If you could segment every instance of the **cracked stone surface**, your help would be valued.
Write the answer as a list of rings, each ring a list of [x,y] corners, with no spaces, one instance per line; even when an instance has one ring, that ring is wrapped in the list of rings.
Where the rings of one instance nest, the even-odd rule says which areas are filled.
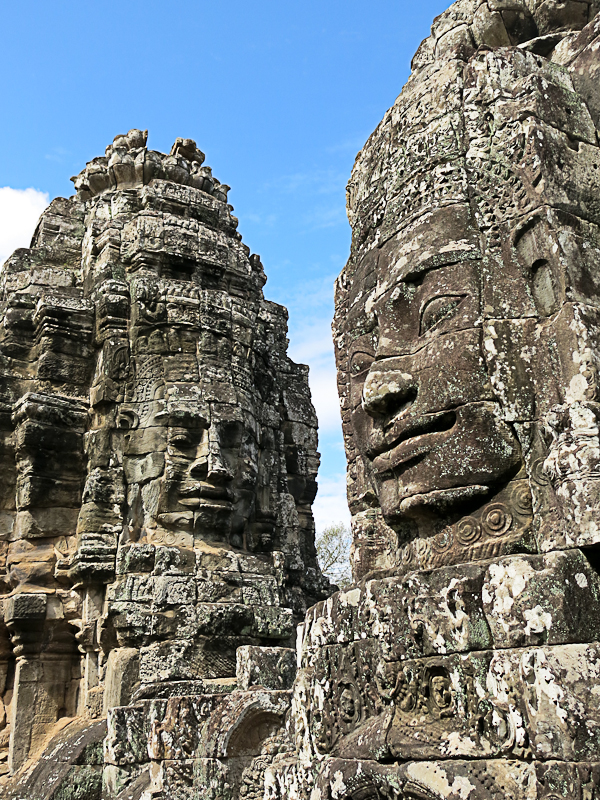
[[[287,360],[284,310],[262,298],[263,266],[241,244],[223,186],[213,179],[193,141],[177,140],[169,157],[148,151],[140,130],[119,138],[75,179],[76,197],[55,202],[42,218],[31,250],[17,252],[3,269],[2,406],[4,480],[1,491],[4,624],[0,647],[0,682],[7,714],[1,718],[6,797],[123,800],[597,800],[600,795],[600,171],[600,5],[586,0],[459,0],[437,19],[413,60],[410,79],[355,161],[346,201],[353,234],[350,258],[336,284],[334,332],[353,530],[353,587],[331,595],[315,564],[311,511],[317,462],[315,424],[304,369]]]
[[[269,688],[289,690],[295,669],[295,627],[311,604],[331,592],[316,563],[312,512],[318,464],[316,419],[308,387],[308,370],[287,357],[287,311],[262,295],[266,277],[260,259],[243,244],[227,197],[228,187],[216,181],[192,139],[177,139],[169,155],[148,150],[145,132],[134,130],[118,138],[74,179],[76,195],[55,200],[41,217],[30,248],[15,251],[0,272],[0,429],[3,478],[0,493],[0,742],[0,780],[21,781],[17,790],[32,798],[46,782],[66,798],[72,775],[60,790],[39,766],[54,759],[40,753],[53,735],[68,743],[52,750],[74,754],[73,768],[87,768],[90,798],[102,787],[102,748],[88,764],[79,764],[80,748],[69,742],[69,730],[77,740],[81,721],[88,720],[94,733],[110,709],[133,702],[167,704],[176,695],[218,697],[231,692],[236,682],[236,649],[244,648],[246,687],[263,684],[264,673],[273,676]],[[118,763],[124,744],[111,746],[118,714],[109,730],[107,764]],[[21,773],[38,760],[34,775]],[[288,672],[283,679],[276,674],[282,664]]]

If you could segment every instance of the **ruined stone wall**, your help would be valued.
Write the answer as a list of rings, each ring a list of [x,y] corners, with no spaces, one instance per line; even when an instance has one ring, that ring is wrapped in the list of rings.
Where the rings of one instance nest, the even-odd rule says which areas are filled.
[[[594,2],[460,0],[439,17],[414,58],[411,79],[358,156],[348,186],[348,212],[353,231],[351,256],[337,283],[334,334],[348,467],[348,497],[353,519],[355,587],[314,606],[300,630],[292,715],[296,757],[282,756],[270,771],[268,797],[352,800],[414,798],[597,798],[600,784],[600,707],[597,701],[600,624],[599,434],[600,180],[598,56],[600,33]]]
[[[329,589],[316,564],[312,512],[318,464],[316,418],[310,399],[306,368],[287,357],[287,310],[263,298],[265,276],[260,259],[242,243],[225,187],[213,177],[194,141],[178,139],[169,155],[148,150],[145,132],[134,130],[116,140],[75,179],[76,196],[54,200],[41,217],[30,248],[16,251],[0,270],[0,415],[2,474],[0,505],[0,776],[34,762],[45,742],[71,720],[104,719],[109,709],[138,699],[230,691],[236,682],[236,650],[241,646],[288,646],[294,642],[296,621]],[[90,722],[93,740],[104,728]]]
[[[18,254],[5,271],[7,284],[6,333],[6,464],[3,516],[7,568],[2,659],[14,775],[5,787],[11,800],[85,797],[108,800],[597,800],[600,793],[600,532],[599,521],[600,455],[600,150],[600,25],[597,4],[586,0],[460,0],[438,18],[415,56],[409,81],[357,158],[348,189],[348,211],[353,230],[351,257],[337,283],[334,331],[353,523],[355,586],[309,607],[290,648],[293,617],[326,590],[315,568],[309,509],[314,477],[314,422],[306,394],[305,374],[285,358],[284,321],[279,308],[262,300],[260,262],[243,252],[222,194],[192,143],[178,140],[170,157],[149,153],[141,132],[130,132],[76,179],[78,196],[45,216],[31,253]],[[24,718],[38,743],[48,731],[54,736],[38,757],[18,727]],[[50,259],[60,226],[61,268],[29,262],[42,252]],[[47,276],[69,277],[61,291],[37,289]],[[62,521],[71,515],[78,528],[70,539]],[[44,712],[15,713],[32,701]]]

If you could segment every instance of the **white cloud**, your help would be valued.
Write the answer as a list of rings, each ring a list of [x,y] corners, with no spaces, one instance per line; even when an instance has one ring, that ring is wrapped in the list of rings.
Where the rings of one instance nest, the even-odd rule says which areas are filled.
[[[294,325],[290,332],[290,343],[289,352],[292,359],[301,363],[316,364],[318,360],[326,358],[333,358],[333,344],[330,315],[328,313],[312,318],[304,318],[301,325]]]
[[[344,474],[326,476],[318,478],[319,489],[313,506],[313,513],[318,534],[328,525],[340,522],[350,526],[350,515],[347,504],[346,491],[346,479]]]
[[[0,265],[18,248],[28,247],[39,217],[49,202],[49,194],[33,188],[22,189],[16,189],[6,186],[0,188]]]

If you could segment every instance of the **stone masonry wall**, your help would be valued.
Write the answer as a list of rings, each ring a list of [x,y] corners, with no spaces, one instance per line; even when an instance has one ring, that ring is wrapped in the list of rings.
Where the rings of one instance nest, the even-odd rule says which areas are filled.
[[[146,148],[146,132],[135,130],[119,137],[74,180],[76,196],[55,199],[41,217],[30,248],[15,251],[0,271],[0,417],[2,473],[0,512],[0,781],[32,767],[46,743],[61,730],[71,759],[71,738],[80,736],[75,721],[87,720],[97,738],[109,709],[134,702],[166,704],[165,696],[229,693],[236,681],[236,650],[241,647],[288,647],[306,608],[329,591],[316,562],[312,512],[318,464],[316,418],[308,393],[307,368],[287,358],[286,309],[264,299],[262,288],[266,280],[260,259],[242,243],[224,185],[215,180],[192,139],[177,139],[169,156]]]

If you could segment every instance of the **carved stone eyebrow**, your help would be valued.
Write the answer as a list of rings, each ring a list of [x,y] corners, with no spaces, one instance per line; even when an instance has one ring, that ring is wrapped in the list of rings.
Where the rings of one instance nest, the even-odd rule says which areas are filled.
[[[413,264],[409,262],[406,266],[406,271],[399,279],[405,282],[412,282],[423,277],[427,273],[440,268],[453,265],[465,261],[472,261],[480,259],[482,255],[478,249],[471,248],[465,249],[458,248],[454,249],[450,249],[427,256],[420,261]]]

